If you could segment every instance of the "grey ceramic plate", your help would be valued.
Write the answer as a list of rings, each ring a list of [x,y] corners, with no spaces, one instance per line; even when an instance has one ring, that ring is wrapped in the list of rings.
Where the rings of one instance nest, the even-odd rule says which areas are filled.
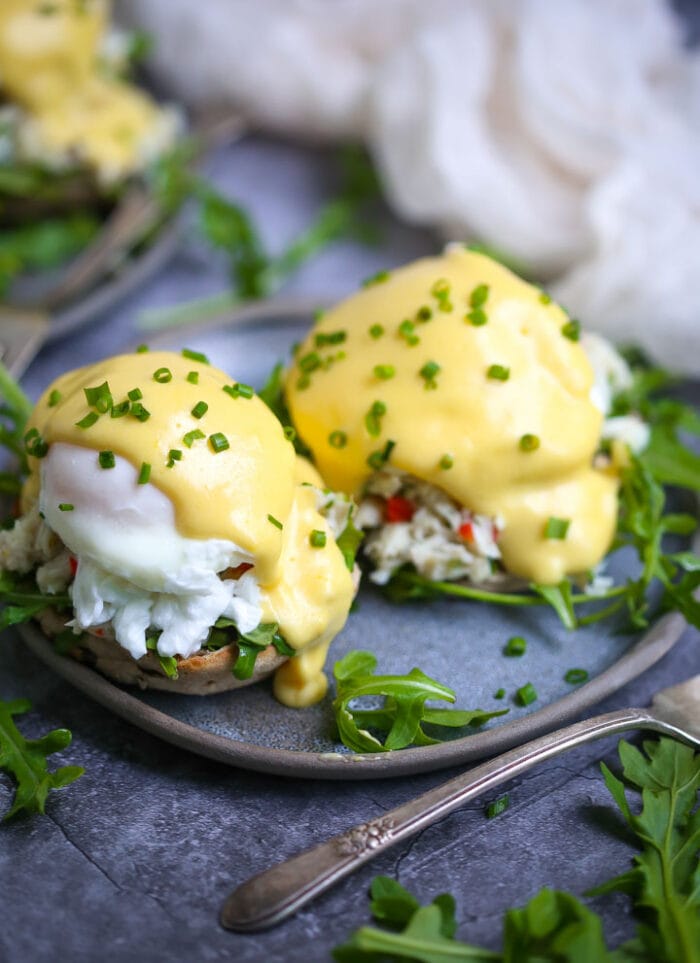
[[[408,672],[414,665],[456,689],[458,708],[509,709],[509,714],[494,720],[481,731],[463,734],[436,746],[367,755],[351,754],[333,740],[331,696],[312,708],[292,711],[275,702],[268,682],[227,694],[203,698],[121,689],[90,669],[57,655],[38,629],[26,625],[21,631],[32,650],[55,671],[103,705],[142,728],[184,748],[233,765],[279,774],[324,778],[373,778],[421,772],[466,762],[501,751],[554,728],[583,712],[655,663],[676,643],[686,623],[676,614],[664,616],[644,637],[615,634],[605,623],[568,633],[549,609],[508,609],[452,600],[396,606],[370,586],[360,591],[358,608],[332,646],[330,662],[354,648],[368,648],[378,655],[380,672]],[[201,327],[175,330],[151,340],[152,348],[192,348],[206,353],[213,362],[237,379],[260,387],[275,361],[286,358],[292,344],[305,334],[314,304],[286,302],[258,304]],[[527,653],[519,658],[504,658],[502,651],[507,638],[515,634],[527,637]],[[514,704],[513,693],[528,681],[535,686],[539,700],[525,709]],[[591,681],[575,689],[563,680],[567,669],[585,668]],[[621,577],[633,560],[620,556],[611,572]],[[503,686],[508,696],[497,701],[493,694]]]

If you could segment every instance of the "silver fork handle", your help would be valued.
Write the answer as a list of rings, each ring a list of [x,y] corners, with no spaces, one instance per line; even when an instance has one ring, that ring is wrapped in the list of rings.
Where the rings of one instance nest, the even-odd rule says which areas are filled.
[[[518,775],[538,763],[588,741],[634,729],[650,729],[688,741],[683,731],[659,718],[646,709],[623,709],[588,719],[531,741],[489,760],[381,816],[334,837],[253,877],[234,890],[223,905],[220,920],[225,928],[243,932],[252,932],[270,927],[284,920],[337,882],[380,853],[458,808],[467,801]]]

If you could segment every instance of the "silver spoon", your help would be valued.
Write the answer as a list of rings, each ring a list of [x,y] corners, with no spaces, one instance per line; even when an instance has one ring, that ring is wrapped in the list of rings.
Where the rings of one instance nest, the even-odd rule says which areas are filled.
[[[462,774],[379,817],[362,824],[279,864],[253,877],[233,891],[224,904],[220,921],[224,927],[243,932],[262,930],[283,921],[320,894],[378,854],[455,810],[469,800],[520,774],[538,763],[591,740],[635,729],[649,729],[700,748],[700,674],[685,682],[657,693],[649,709],[637,708],[621,709],[579,722],[521,745]]]

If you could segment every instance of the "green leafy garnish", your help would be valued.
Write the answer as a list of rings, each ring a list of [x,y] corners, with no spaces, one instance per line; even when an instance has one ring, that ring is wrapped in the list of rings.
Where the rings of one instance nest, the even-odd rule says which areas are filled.
[[[49,791],[65,787],[80,777],[85,772],[81,766],[64,766],[50,773],[47,767],[48,756],[64,749],[70,744],[72,737],[67,729],[56,729],[37,739],[25,739],[15,726],[14,717],[28,712],[32,705],[25,699],[9,702],[0,701],[0,768],[15,780],[16,788],[12,806],[5,815],[6,820],[21,812],[44,813],[46,801]]]
[[[349,653],[335,664],[336,696],[333,705],[339,736],[344,745],[356,752],[371,752],[395,750],[414,745],[418,746],[434,744],[442,740],[430,736],[423,728],[424,724],[450,728],[476,727],[497,716],[505,714],[508,710],[489,712],[478,710],[467,711],[442,708],[431,708],[424,704],[430,699],[453,703],[455,699],[454,691],[426,675],[419,668],[414,668],[406,675],[374,675],[377,663],[376,657],[370,652],[357,650]],[[360,708],[352,703],[367,697],[384,700],[380,707]],[[383,740],[373,735],[371,731],[385,734]]]
[[[333,958],[341,963],[374,963],[405,960],[426,963],[466,963],[470,961],[498,961],[502,963],[697,963],[700,956],[700,861],[700,810],[696,807],[700,780],[700,753],[664,737],[656,742],[644,742],[642,752],[623,741],[618,745],[623,767],[622,782],[602,763],[603,775],[613,798],[641,848],[630,871],[596,888],[589,896],[621,891],[630,897],[639,923],[636,937],[611,952],[606,945],[601,919],[573,894],[545,888],[533,896],[525,906],[508,910],[503,916],[502,950],[498,953],[456,940],[455,900],[450,894],[441,894],[425,907],[393,878],[379,876],[371,883],[371,908],[374,920],[383,928],[363,926],[354,933],[349,941],[333,950]],[[642,811],[635,815],[627,799],[626,785],[642,794]]]
[[[340,155],[341,183],[337,197],[322,206],[311,224],[277,256],[266,250],[254,221],[242,205],[221,195],[206,181],[190,170],[194,145],[183,144],[157,165],[153,179],[157,195],[166,209],[176,209],[188,198],[194,199],[199,208],[201,233],[211,246],[222,251],[228,259],[231,290],[169,309],[149,312],[142,319],[145,327],[161,327],[189,322],[216,313],[244,300],[271,296],[295,270],[336,240],[346,237],[373,240],[367,228],[367,212],[380,196],[377,179],[367,154],[358,147],[344,148]]]
[[[281,423],[284,429],[293,428],[291,417],[284,396],[284,365],[280,362],[274,366],[263,387],[258,393],[258,397],[262,400],[275,415]],[[310,449],[306,445],[295,430],[295,434],[291,439],[298,454],[308,458],[311,454]]]
[[[602,763],[601,767],[606,784],[625,821],[640,843],[641,851],[634,859],[633,869],[594,889],[589,896],[621,891],[631,896],[639,910],[641,918],[636,939],[625,947],[643,959],[684,963],[700,957],[700,811],[697,807],[700,784],[700,754],[670,738],[656,741],[644,741],[642,751],[622,740],[618,748],[623,768],[621,781]],[[642,794],[642,808],[638,814],[633,813],[625,794],[625,782]]]
[[[6,227],[0,230],[0,298],[5,296],[12,281],[19,275],[25,272],[48,270],[61,264],[78,254],[96,234],[99,226],[98,218],[88,213],[78,213],[59,218],[43,219],[39,222],[15,227]],[[3,188],[3,179],[0,173],[0,193]]]

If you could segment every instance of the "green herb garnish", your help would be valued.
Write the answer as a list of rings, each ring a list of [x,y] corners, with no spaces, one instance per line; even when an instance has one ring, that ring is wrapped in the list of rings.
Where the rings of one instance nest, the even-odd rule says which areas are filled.
[[[210,435],[208,440],[211,448],[214,453],[220,453],[230,448],[229,441],[223,433],[217,432]]]
[[[327,536],[325,532],[321,530],[312,530],[309,536],[309,543],[312,548],[322,548],[326,546],[327,540]]]
[[[104,451],[100,451],[98,457],[99,464],[102,469],[111,469],[115,467],[116,462],[114,453],[109,450]]]
[[[427,699],[454,702],[455,696],[453,691],[415,668],[407,675],[374,675],[377,662],[374,654],[358,650],[349,653],[333,666],[337,692],[333,706],[340,739],[348,747],[357,752],[374,752],[400,749],[412,745],[429,745],[442,741],[425,730],[425,725],[449,729],[480,726],[491,718],[504,714],[507,710],[489,713],[481,710],[464,711],[446,708],[432,708],[425,705]],[[384,699],[382,707],[360,708],[356,701],[367,697]]]
[[[508,380],[510,376],[510,370],[508,367],[498,364],[492,364],[487,371],[487,376],[489,379],[502,381],[504,382]]]

